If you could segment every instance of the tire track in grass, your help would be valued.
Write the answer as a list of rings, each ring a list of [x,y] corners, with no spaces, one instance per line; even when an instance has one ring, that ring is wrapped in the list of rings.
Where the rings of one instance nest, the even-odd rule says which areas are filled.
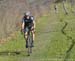
[[[65,61],[72,60],[70,59],[69,58],[72,50],[75,45],[75,41],[72,37],[72,36],[67,35],[67,32],[66,34],[65,30],[68,25],[68,22],[64,21],[64,25],[65,24],[61,30],[62,34],[66,36],[67,38],[67,40],[71,40],[72,42],[70,46],[66,52],[64,60]]]

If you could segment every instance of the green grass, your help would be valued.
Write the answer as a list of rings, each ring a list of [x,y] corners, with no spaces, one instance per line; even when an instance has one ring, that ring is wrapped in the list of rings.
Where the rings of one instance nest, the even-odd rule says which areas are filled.
[[[10,56],[7,53],[3,54],[0,53],[1,54],[0,57],[0,61],[64,61],[64,59],[67,59],[67,61],[74,61],[75,56],[75,52],[74,49],[75,51],[75,46],[72,46],[74,47],[70,50],[69,54],[67,53],[66,53],[69,49],[72,43],[72,40],[67,38],[66,35],[64,35],[61,31],[61,30],[64,26],[65,24],[65,20],[68,24],[64,30],[66,33],[66,34],[70,36],[74,39],[75,37],[75,28],[74,23],[75,25],[75,19],[74,21],[75,17],[73,12],[72,14],[70,11],[69,15],[65,15],[62,9],[62,5],[58,4],[59,8],[60,7],[58,15],[57,13],[56,15],[53,11],[53,9],[50,10],[52,10],[50,14],[46,16],[40,17],[42,18],[36,19],[38,20],[36,24],[36,39],[34,43],[35,47],[33,49],[33,54],[32,52],[31,56],[28,57],[27,54],[27,49],[25,47],[25,41],[22,34],[18,31],[16,34],[16,37],[11,39],[10,41],[5,43],[5,44],[2,45],[1,43],[0,48],[0,52],[10,52]],[[11,53],[11,52],[14,52],[17,51],[21,53],[22,54],[16,54],[18,55]],[[65,57],[68,55],[68,58]],[[68,5],[67,7],[69,7]],[[74,60],[71,60],[72,59]]]

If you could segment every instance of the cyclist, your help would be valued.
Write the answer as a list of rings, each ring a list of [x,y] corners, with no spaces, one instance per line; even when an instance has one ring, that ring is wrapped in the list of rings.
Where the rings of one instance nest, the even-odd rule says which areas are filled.
[[[24,37],[26,41],[26,48],[28,48],[28,41],[27,43],[28,36],[27,38],[28,34],[28,30],[30,30],[32,34],[32,46],[30,47],[34,47],[33,42],[34,42],[35,34],[35,24],[34,17],[30,15],[30,12],[26,12],[25,14],[24,12],[24,16],[22,20],[22,24],[21,31],[24,32]]]

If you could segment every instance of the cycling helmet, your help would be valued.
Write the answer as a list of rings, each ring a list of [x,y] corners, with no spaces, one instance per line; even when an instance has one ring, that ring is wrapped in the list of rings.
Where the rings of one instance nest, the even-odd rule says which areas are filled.
[[[26,16],[30,16],[30,12],[29,11],[25,13]]]

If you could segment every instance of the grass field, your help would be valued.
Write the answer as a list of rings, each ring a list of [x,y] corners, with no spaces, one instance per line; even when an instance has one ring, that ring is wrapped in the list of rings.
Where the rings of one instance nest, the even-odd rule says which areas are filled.
[[[36,39],[34,43],[35,47],[33,49],[33,54],[32,52],[31,56],[28,57],[27,54],[27,49],[25,47],[25,41],[22,34],[21,34],[19,30],[15,35],[15,37],[10,40],[11,41],[4,43],[6,44],[0,44],[0,61],[75,61],[75,25],[74,27],[75,23],[75,15],[73,12],[72,14],[70,10],[69,9],[69,14],[67,15],[64,14],[63,10],[61,10],[62,9],[61,5],[57,5],[61,8],[60,9],[59,13],[57,14],[54,13],[53,9],[50,10],[52,10],[49,15],[45,16],[43,16],[40,18],[38,20],[36,24]]]

